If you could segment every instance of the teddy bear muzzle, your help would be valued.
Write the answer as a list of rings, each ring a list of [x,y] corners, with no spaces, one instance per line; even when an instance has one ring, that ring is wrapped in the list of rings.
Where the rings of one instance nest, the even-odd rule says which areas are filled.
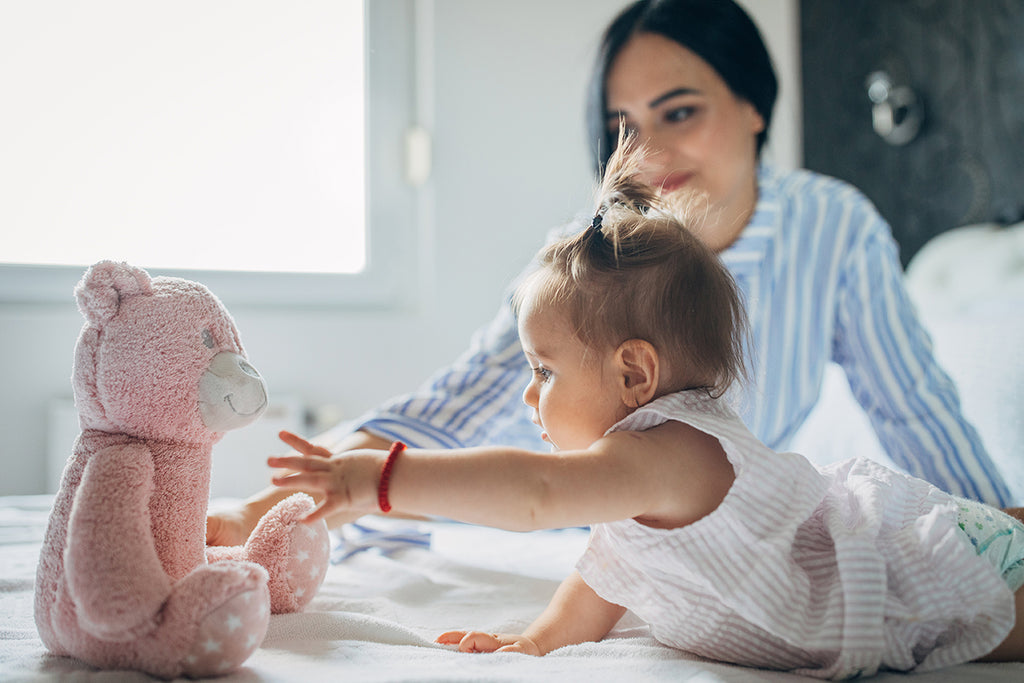
[[[267,409],[268,395],[265,382],[256,369],[241,355],[226,350],[214,356],[199,382],[199,409],[205,426],[213,432],[224,432],[242,427],[256,420]]]

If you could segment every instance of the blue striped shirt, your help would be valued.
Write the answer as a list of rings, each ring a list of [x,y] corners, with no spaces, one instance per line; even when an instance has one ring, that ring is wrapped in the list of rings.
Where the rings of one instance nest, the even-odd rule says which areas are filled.
[[[781,172],[763,164],[758,173],[759,195],[755,213],[737,241],[720,255],[744,294],[751,328],[752,379],[738,410],[751,431],[772,449],[784,451],[817,402],[827,364],[833,360],[844,368],[854,396],[867,413],[883,447],[897,465],[947,491],[998,506],[1009,506],[1012,497],[972,426],[962,416],[956,387],[934,359],[930,339],[918,319],[905,290],[896,246],[888,225],[862,193],[842,181],[805,171]],[[514,317],[507,299],[494,320],[474,335],[469,349],[450,366],[440,370],[416,392],[393,399],[357,422],[355,427],[421,447],[459,447],[497,443],[546,450],[520,396],[531,376],[519,344]]]

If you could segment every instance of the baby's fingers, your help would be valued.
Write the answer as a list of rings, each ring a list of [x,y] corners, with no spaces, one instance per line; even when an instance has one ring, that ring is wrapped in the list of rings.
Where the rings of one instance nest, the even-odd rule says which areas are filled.
[[[329,471],[330,467],[330,463],[326,458],[314,456],[294,455],[285,455],[283,456],[272,456],[268,457],[267,462],[268,466],[275,468],[280,468],[294,471],[317,472]]]
[[[467,633],[466,631],[448,631],[437,637],[435,641],[440,644],[451,645],[457,645]]]
[[[464,634],[458,642],[459,651],[463,652],[476,653],[493,652],[504,644],[497,635],[483,632],[472,631]]]
[[[327,449],[321,446],[318,446],[286,430],[281,430],[278,436],[282,441],[295,450],[305,455],[318,455],[326,457],[331,457],[332,453]]]
[[[271,483],[276,486],[293,489],[297,489],[308,492],[322,492],[326,493],[330,491],[331,487],[330,481],[322,475],[316,473],[298,472],[289,473],[276,475],[271,478]]]
[[[325,500],[319,503],[315,508],[302,519],[302,523],[306,524],[310,524],[325,518],[331,513],[326,506],[327,501]]]

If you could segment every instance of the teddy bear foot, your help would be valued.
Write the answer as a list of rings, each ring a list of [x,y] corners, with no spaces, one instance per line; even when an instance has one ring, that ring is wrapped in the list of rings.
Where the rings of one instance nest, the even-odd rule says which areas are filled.
[[[265,636],[269,621],[270,613],[267,607],[269,600],[267,586],[262,584],[256,588],[239,593],[227,600],[224,604],[207,614],[199,625],[192,649],[182,662],[182,673],[191,678],[198,678],[225,675],[235,670],[255,651]]]
[[[308,494],[297,493],[278,503],[262,517],[245,545],[245,559],[262,565],[268,571],[271,612],[276,614],[300,611],[312,600],[324,578],[329,564],[330,542],[326,524],[322,520],[310,525],[300,522],[316,505]]]

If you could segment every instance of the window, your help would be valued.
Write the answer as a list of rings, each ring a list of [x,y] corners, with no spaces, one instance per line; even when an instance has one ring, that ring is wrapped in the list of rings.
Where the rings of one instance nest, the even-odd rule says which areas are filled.
[[[367,228],[367,185],[375,176],[391,205],[381,220],[393,219],[412,203],[398,167],[381,168],[366,152],[366,113],[376,108],[398,108],[399,115],[382,116],[373,134],[382,140],[401,137],[400,116],[412,106],[386,84],[376,95],[363,85],[368,73],[384,71],[383,83],[408,83],[411,60],[386,34],[411,30],[404,2],[364,3],[360,0],[308,0],[298,4],[267,0],[140,2],[133,0],[39,0],[29,3],[8,3],[0,13],[0,83],[8,103],[0,113],[0,180],[9,199],[0,203],[0,296],[7,299],[65,299],[85,266],[102,258],[126,260],[157,273],[166,272],[202,279],[223,297],[255,303],[381,300],[389,295],[371,251],[371,231],[379,244],[392,241],[396,227]],[[363,63],[375,31],[364,31],[365,14],[385,15],[375,33],[391,51],[373,65]]]

